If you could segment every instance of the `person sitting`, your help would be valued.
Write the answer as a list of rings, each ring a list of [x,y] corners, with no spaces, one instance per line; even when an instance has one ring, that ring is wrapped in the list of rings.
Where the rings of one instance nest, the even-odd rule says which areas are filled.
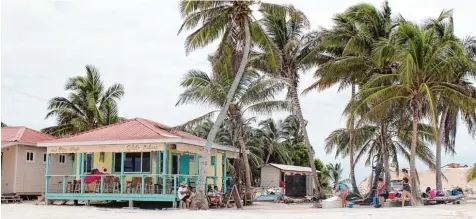
[[[178,189],[177,194],[178,192],[178,197],[180,202],[179,203],[179,208],[183,208],[183,205],[184,203],[186,208],[187,199],[189,199],[189,196],[187,194],[188,190],[187,188],[188,186],[186,182],[182,182],[179,188]]]
[[[208,187],[208,191],[207,196],[209,200],[211,205],[216,205],[217,207],[220,203],[220,197],[217,197],[217,194],[214,188],[210,185]]]
[[[189,191],[188,192],[188,199],[186,201],[186,208],[190,208],[192,200],[195,195],[195,188],[191,187]]]

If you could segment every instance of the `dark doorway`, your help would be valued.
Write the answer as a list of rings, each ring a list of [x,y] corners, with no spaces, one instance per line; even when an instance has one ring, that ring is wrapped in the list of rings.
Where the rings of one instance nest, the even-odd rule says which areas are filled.
[[[286,187],[285,191],[285,195],[289,197],[302,197],[306,196],[306,176],[304,175],[289,175],[285,176]]]
[[[172,173],[170,174],[179,174],[179,155],[173,154],[172,157]]]

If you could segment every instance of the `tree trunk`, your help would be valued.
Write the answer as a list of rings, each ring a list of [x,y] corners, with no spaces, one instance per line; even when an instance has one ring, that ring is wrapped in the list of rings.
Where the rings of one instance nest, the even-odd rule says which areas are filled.
[[[244,137],[243,125],[241,115],[235,106],[232,106],[231,109],[233,113],[233,117],[235,120],[235,124],[237,125],[238,133],[238,141],[240,145],[240,151],[242,155],[244,164],[245,172],[245,180],[246,190],[248,191],[252,188],[251,181],[251,173],[246,146],[245,140]]]
[[[310,165],[312,171],[312,175],[314,183],[314,185],[316,189],[315,191],[319,192],[321,191],[320,184],[317,173],[314,161],[314,159],[312,147],[309,140],[305,121],[302,114],[297,88],[297,84],[293,81],[290,89],[294,110],[298,119],[299,120],[303,135],[309,159]],[[318,193],[313,194],[316,196],[317,194]]]
[[[350,120],[349,135],[349,154],[350,172],[350,176],[351,184],[353,192],[359,195],[360,195],[360,193],[357,186],[355,177],[355,173],[354,154],[354,128],[355,130],[354,123],[354,119],[353,115],[349,115],[351,116]],[[355,95],[356,89],[355,84],[352,84],[352,99]]]
[[[265,161],[264,165],[267,165],[269,161],[271,153],[268,153],[268,154]]]
[[[212,127],[209,134],[208,133],[207,141],[205,145],[200,164],[200,168],[198,180],[198,184],[196,190],[196,194],[193,199],[191,208],[197,210],[205,210],[209,208],[208,203],[205,192],[205,183],[206,179],[208,162],[210,155],[210,150],[211,146],[214,141],[218,131],[225,118],[238,86],[244,73],[245,68],[247,64],[248,57],[250,49],[250,36],[249,23],[247,17],[243,17],[244,21],[243,21],[245,33],[245,42],[243,54],[240,66],[235,77],[233,82],[227,94],[225,103]]]
[[[418,187],[418,183],[416,178],[417,176],[415,161],[417,143],[418,135],[418,125],[419,121],[418,114],[419,109],[417,106],[413,106],[412,109],[412,135],[411,148],[410,161],[411,189],[411,194],[415,201],[418,200],[418,194],[417,194],[419,190]]]
[[[386,132],[387,128],[385,123],[382,123],[381,126],[382,146],[382,155],[383,165],[385,176],[385,183],[386,189],[389,189],[390,187],[390,183],[391,179],[389,161],[389,154],[386,136]]]
[[[442,183],[441,160],[441,156],[442,144],[444,143],[445,137],[445,125],[448,114],[448,108],[446,108],[443,113],[441,117],[439,127],[438,134],[438,138],[436,144],[436,163],[435,161],[436,169],[436,189],[443,191]]]

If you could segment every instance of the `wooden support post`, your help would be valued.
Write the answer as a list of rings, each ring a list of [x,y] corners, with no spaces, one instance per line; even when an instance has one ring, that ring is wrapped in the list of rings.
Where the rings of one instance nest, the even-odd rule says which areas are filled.
[[[173,184],[174,188],[173,186],[174,190],[174,192],[173,195],[174,193],[177,197],[177,182],[178,178],[177,180],[177,175],[174,175],[173,180],[174,178],[173,182],[174,180],[174,186]]]
[[[161,162],[160,155],[160,151],[156,151],[156,172],[155,170],[156,178],[155,183],[158,184],[159,184],[159,180],[160,166]]]
[[[133,200],[129,200],[129,208],[133,208],[134,206],[134,201]]]
[[[145,179],[146,175],[142,175],[141,182],[141,194],[144,194],[145,192]]]
[[[104,179],[105,175],[101,175],[100,187],[100,191],[99,191],[101,194],[104,193]]]
[[[163,189],[162,194],[166,194],[166,181],[168,170],[167,172],[168,155],[168,151],[167,146],[164,142],[163,158],[163,162],[162,169],[163,167],[162,174],[162,191]]]
[[[227,155],[226,150],[223,155],[223,172],[222,177],[223,175],[222,180],[223,192],[226,193],[227,191]]]
[[[212,158],[214,162],[213,164],[215,165],[213,165],[214,171],[214,175],[213,180],[214,186],[217,186],[217,161],[218,163],[217,158],[216,156],[212,156]]]
[[[81,153],[80,158],[80,175],[81,185],[80,183],[81,189],[81,194],[83,194],[85,189],[85,185],[84,178],[85,180],[84,171],[84,167],[85,161],[84,163],[85,153]]]
[[[120,176],[121,190],[121,194],[124,194],[125,189],[124,176],[124,166],[125,156],[125,152],[121,152],[121,171]]]
[[[48,186],[50,177],[49,174],[49,167],[51,158],[51,154],[47,152],[46,168],[45,173],[45,198],[48,191]],[[45,202],[47,202],[47,199],[45,199]]]
[[[63,185],[62,189],[62,192],[65,193],[66,193],[67,180],[67,176],[65,176],[67,175],[63,176],[62,187]]]
[[[73,169],[72,174],[73,172],[72,183],[74,184],[75,179],[76,180],[77,164],[77,153],[73,153]]]

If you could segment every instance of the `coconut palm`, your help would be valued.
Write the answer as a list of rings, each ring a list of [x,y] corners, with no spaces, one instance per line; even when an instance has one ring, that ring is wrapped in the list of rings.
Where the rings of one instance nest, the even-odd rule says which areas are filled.
[[[392,25],[391,14],[391,10],[386,0],[381,10],[370,4],[358,4],[349,8],[344,12],[336,15],[333,20],[335,25],[330,29],[325,29],[321,30],[323,37],[318,47],[319,51],[328,56],[327,59],[322,59],[315,74],[317,81],[303,91],[307,93],[314,89],[321,91],[329,88],[334,85],[339,84],[339,91],[351,86],[351,97],[354,97],[358,85],[364,83],[369,77],[377,72],[388,72],[391,68],[391,64],[380,54],[378,59],[374,58],[373,50],[374,44],[380,41],[385,41],[389,36],[395,25]],[[357,184],[355,180],[354,143],[354,116],[350,115],[348,119],[348,125],[350,137],[348,151],[348,155],[350,163],[350,178],[353,191],[358,194]]]
[[[284,110],[289,109],[289,103],[285,101],[274,100],[275,97],[284,86],[285,82],[281,80],[262,76],[252,68],[249,67],[245,69],[244,76],[237,87],[237,91],[233,98],[226,115],[232,129],[238,141],[241,151],[245,168],[245,177],[246,187],[251,186],[251,179],[245,137],[245,113],[260,113],[266,115],[277,110]],[[180,86],[187,88],[180,96],[176,105],[191,104],[203,104],[217,109],[181,125],[183,127],[189,126],[206,119],[213,117],[218,110],[221,109],[226,102],[228,92],[233,86],[233,74],[231,62],[228,62],[227,68],[223,68],[219,74],[217,73],[208,74],[202,71],[196,70],[189,70]]]
[[[476,180],[476,164],[468,171],[466,179],[468,183],[474,180]]]
[[[436,144],[436,188],[442,190],[441,156],[442,146],[445,146],[445,151],[454,154],[456,133],[457,131],[457,121],[460,116],[463,118],[467,125],[468,131],[474,135],[476,131],[476,112],[470,108],[466,108],[460,105],[451,105],[452,101],[445,100],[445,95],[438,95],[436,99],[439,105],[437,109],[440,116],[438,131],[438,140]],[[461,42],[466,50],[466,53],[470,61],[470,64],[457,66],[461,69],[456,71],[454,76],[447,79],[452,81],[452,83],[457,84],[463,88],[468,90],[473,93],[476,93],[476,89],[472,85],[466,78],[470,74],[475,75],[476,71],[474,71],[474,61],[476,61],[476,39],[472,37],[468,37],[462,40],[458,39],[454,33],[453,14],[453,10],[443,10],[440,15],[436,18],[429,19],[425,22],[424,27],[431,35],[436,36],[440,40],[444,41],[448,39]],[[450,96],[446,98],[452,98]]]
[[[56,117],[57,125],[43,129],[42,131],[51,135],[60,136],[69,135],[118,122],[122,120],[118,115],[118,110],[117,101],[123,97],[124,93],[124,88],[122,84],[114,84],[107,88],[101,80],[99,71],[93,66],[86,65],[86,75],[70,78],[66,84],[65,89],[70,92],[69,97],[54,97],[49,101],[48,112],[45,118]]]
[[[281,77],[289,80],[289,85],[287,88],[287,95],[293,103],[293,113],[299,121],[303,136],[304,143],[307,149],[309,164],[312,170],[315,186],[319,192],[320,187],[314,162],[314,155],[307,131],[306,124],[300,104],[298,93],[300,74],[314,66],[321,57],[319,53],[314,52],[314,48],[319,40],[319,34],[315,33],[307,33],[310,26],[308,19],[303,13],[291,6],[278,8],[280,9],[262,7],[261,10],[263,17],[260,21],[273,43],[275,44],[279,52],[281,64],[277,70],[272,68],[264,62],[265,58],[256,60],[251,64],[260,70],[276,77]],[[268,57],[268,51],[259,55],[262,57]]]
[[[291,148],[286,146],[284,137],[282,131],[282,125],[281,121],[276,122],[272,119],[268,119],[260,122],[259,127],[256,131],[263,144],[265,154],[264,165],[270,164],[270,158],[272,158],[273,163],[278,163],[291,164],[292,161],[291,156]]]
[[[330,163],[326,165],[326,170],[327,168],[328,175],[330,182],[334,189],[337,185],[342,184],[346,184],[351,180],[347,179],[343,179],[342,173],[343,171],[343,169],[340,163],[336,163],[334,164]]]
[[[461,54],[464,54],[464,49],[457,41],[449,40],[442,41],[437,38],[432,36],[416,25],[403,21],[399,25],[398,30],[393,35],[398,43],[398,47],[390,58],[399,64],[397,72],[392,74],[379,74],[374,76],[363,86],[361,90],[356,96],[352,112],[353,113],[365,107],[371,106],[369,111],[363,116],[368,116],[388,109],[405,106],[409,110],[412,121],[412,135],[410,159],[410,165],[411,175],[416,176],[415,159],[417,153],[419,123],[424,118],[429,117],[432,123],[434,137],[437,138],[438,119],[437,112],[436,98],[437,94],[451,95],[455,105],[468,105],[464,103],[473,103],[474,99],[469,96],[467,91],[460,86],[446,80],[455,75],[455,66],[460,65],[463,59]],[[412,180],[412,194],[416,200],[418,184],[417,180]],[[376,51],[381,51],[383,47],[388,46],[382,44],[373,49]]]
[[[252,14],[251,6],[257,3],[253,0],[215,1],[205,1],[183,0],[180,3],[180,11],[184,20],[182,25],[179,30],[179,34],[183,30],[196,30],[186,38],[185,46],[187,53],[206,46],[220,38],[222,38],[215,57],[218,61],[222,57],[233,56],[233,58],[227,60],[233,60],[232,69],[234,82],[228,91],[224,104],[207,138],[207,142],[204,149],[203,160],[200,164],[200,169],[197,193],[193,206],[194,209],[207,209],[205,194],[205,186],[207,163],[210,147],[221,124],[225,118],[232,100],[243,76],[247,63],[252,41],[256,46],[267,49],[269,51],[274,51],[273,46],[269,41],[259,25],[254,22]],[[277,67],[277,61],[272,52],[271,55],[267,56],[270,66]],[[274,8],[279,8],[279,5],[261,4],[263,6]],[[250,181],[246,187],[251,187]],[[238,64],[237,60],[241,60]]]

